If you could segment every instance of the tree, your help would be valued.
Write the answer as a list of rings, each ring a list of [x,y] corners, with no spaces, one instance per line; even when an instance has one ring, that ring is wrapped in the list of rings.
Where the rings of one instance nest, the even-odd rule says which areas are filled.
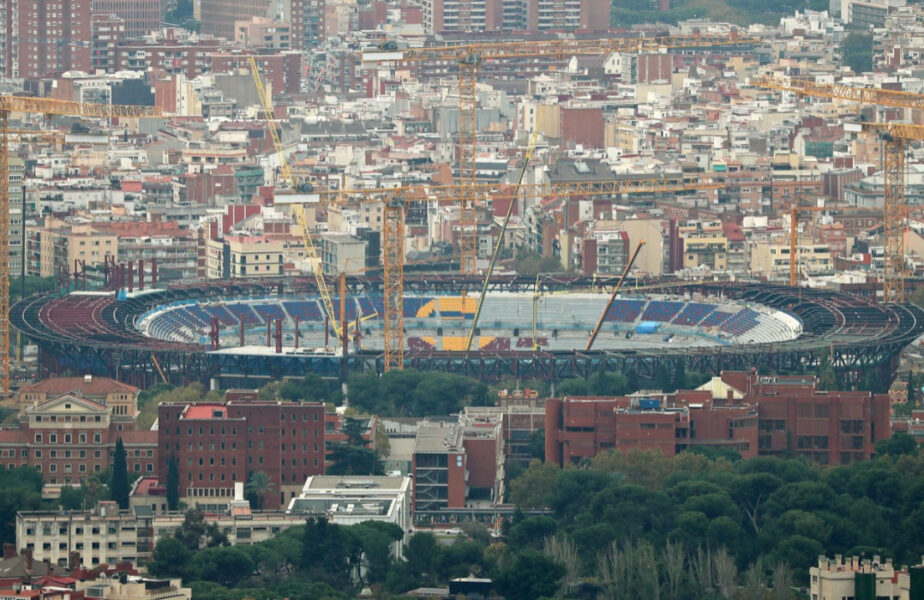
[[[914,437],[907,433],[903,432],[896,432],[890,438],[877,441],[875,445],[876,454],[880,456],[884,455],[888,455],[894,458],[908,454],[915,454],[918,449],[917,443]]]
[[[535,600],[539,598],[554,596],[559,586],[559,582],[565,575],[565,568],[532,548],[518,554],[509,568],[501,570],[495,581],[498,591],[508,600]]]
[[[557,465],[550,463],[543,463],[537,460],[533,460],[526,472],[511,482],[510,500],[519,508],[541,508],[550,506],[555,487],[555,483],[560,471]]]
[[[206,524],[202,512],[194,508],[186,512],[183,522],[176,533],[176,538],[182,542],[188,549],[193,551],[208,547],[213,547],[227,544],[227,537],[220,531],[215,523]]]
[[[851,33],[842,40],[840,48],[841,54],[841,60],[844,65],[848,66],[856,73],[868,72],[873,70],[872,59],[873,39],[871,35],[856,33]]]
[[[176,457],[171,455],[168,464],[168,468],[166,484],[166,493],[168,509],[172,511],[178,510],[179,506],[179,480],[178,467]]]
[[[376,451],[368,448],[339,443],[334,445],[330,457],[333,463],[326,471],[329,475],[384,475],[384,467]]]
[[[169,537],[163,539],[158,542],[153,551],[152,562],[148,565],[148,569],[153,575],[160,576],[182,576],[188,562],[192,555],[192,551],[178,537]]]
[[[259,510],[263,509],[266,496],[275,493],[277,489],[275,484],[267,473],[263,471],[250,472],[247,483],[246,488],[249,499],[252,505]]]
[[[130,483],[129,485],[126,453],[121,436],[116,443],[112,468],[113,474],[111,487],[112,499],[119,504],[120,509],[128,509],[129,505]]]
[[[344,417],[341,426],[341,433],[347,437],[347,443],[354,446],[365,447],[368,443],[363,437],[367,429],[368,420],[351,417]]]

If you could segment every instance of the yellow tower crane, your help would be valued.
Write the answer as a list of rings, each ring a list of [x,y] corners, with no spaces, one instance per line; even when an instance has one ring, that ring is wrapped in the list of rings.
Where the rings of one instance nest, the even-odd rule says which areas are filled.
[[[84,103],[53,99],[3,95],[0,98],[0,372],[3,399],[8,400],[10,396],[10,368],[11,364],[10,347],[10,323],[9,210],[9,138],[11,133],[18,133],[9,129],[9,113],[76,116],[94,119],[127,118],[151,118],[161,116],[161,112],[157,107]]]
[[[700,48],[746,44],[760,41],[755,38],[744,38],[733,32],[729,35],[705,35],[615,38],[585,40],[565,39],[541,41],[524,41],[471,44],[391,50],[384,48],[362,52],[363,65],[391,64],[407,65],[438,61],[456,64],[458,69],[459,117],[459,139],[458,152],[459,170],[457,199],[460,210],[460,269],[463,274],[474,274],[476,270],[477,246],[477,214],[475,209],[477,104],[476,91],[476,73],[483,62],[524,57],[533,58],[545,57],[562,59],[577,55],[613,54],[617,52],[634,53],[684,48]]]
[[[404,322],[403,307],[404,285],[403,271],[405,263],[404,242],[405,203],[412,197],[443,203],[455,203],[460,185],[432,186],[427,184],[392,188],[350,189],[314,192],[319,206],[344,205],[366,203],[383,203],[382,251],[383,261],[383,287],[385,355],[384,370],[404,368]],[[513,185],[479,184],[472,186],[476,198],[507,199],[512,201],[524,197],[586,197],[631,194],[664,193],[717,189],[724,186],[710,179],[690,176],[662,176],[627,180],[611,180],[555,183],[544,185],[523,185],[516,189]],[[276,200],[285,205],[285,194],[279,194]]]
[[[905,156],[908,142],[924,140],[924,127],[902,123],[875,123],[864,122],[857,124],[857,130],[879,134],[884,143],[883,162],[883,235],[884,247],[883,302],[905,302],[904,284],[905,262],[904,234],[907,209],[905,198]],[[924,108],[924,95],[908,92],[868,88],[860,88],[837,84],[825,84],[796,79],[787,80],[761,77],[751,80],[752,85],[762,88],[795,93],[800,95],[870,104],[878,106],[920,110]]]
[[[300,229],[306,254],[309,260],[319,293],[329,322],[336,334],[335,338],[339,340],[343,334],[340,323],[337,317],[322,268],[322,264],[301,204],[293,204],[292,208]],[[272,139],[279,164],[280,172],[285,183],[291,190],[296,191],[296,183],[291,173],[275,123],[276,118],[273,111],[271,100],[267,94],[255,59],[251,56],[249,62],[252,74],[265,117],[266,123]]]

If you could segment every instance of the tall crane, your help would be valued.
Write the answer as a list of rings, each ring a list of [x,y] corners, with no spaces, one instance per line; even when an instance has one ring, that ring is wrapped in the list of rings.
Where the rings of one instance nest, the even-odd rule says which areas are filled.
[[[481,64],[487,61],[522,57],[537,58],[548,57],[562,59],[576,55],[612,54],[617,52],[634,53],[672,49],[737,45],[757,42],[757,38],[744,38],[733,32],[729,35],[703,35],[615,38],[586,40],[564,39],[541,41],[525,41],[466,44],[393,50],[382,48],[361,53],[363,65],[392,64],[417,64],[435,61],[443,61],[456,64],[458,68],[458,94],[459,110],[458,133],[459,186],[457,196],[460,209],[460,269],[463,274],[474,274],[476,270],[477,246],[477,221],[474,188],[476,181],[476,144],[477,118],[476,75]]]
[[[161,111],[158,107],[85,103],[53,99],[3,95],[0,98],[0,376],[3,396],[7,401],[10,396],[11,379],[10,368],[11,364],[10,347],[10,311],[9,296],[10,292],[9,237],[9,140],[11,131],[9,127],[9,113],[27,113],[32,114],[77,116],[96,119],[127,118],[151,118],[161,116]]]
[[[460,185],[417,185],[392,188],[348,189],[315,192],[319,206],[345,205],[359,203],[383,203],[383,221],[382,234],[385,370],[402,369],[404,360],[404,326],[403,303],[404,286],[403,271],[405,263],[404,240],[405,204],[408,198],[418,197],[439,202],[454,202]],[[717,189],[724,186],[710,179],[685,175],[673,176],[664,176],[623,180],[610,180],[521,185],[517,190],[513,186],[481,183],[473,186],[476,198],[489,197],[495,200],[504,199],[514,200],[519,197],[585,197],[630,194],[665,193]],[[284,193],[276,197],[278,203],[286,205]],[[304,211],[303,205],[299,204],[293,210]]]
[[[301,204],[294,204],[292,208],[298,224],[306,254],[310,262],[318,291],[325,309],[326,315],[336,334],[336,339],[340,339],[343,334],[321,266],[320,258]],[[272,139],[279,164],[280,172],[286,184],[291,190],[295,191],[297,186],[289,167],[279,135],[276,129],[275,117],[270,99],[266,91],[255,59],[252,55],[249,59],[249,64],[264,114],[265,120]]]
[[[883,154],[883,237],[884,245],[883,302],[903,302],[905,298],[904,287],[905,259],[904,233],[907,208],[905,200],[905,157],[908,141],[924,140],[924,127],[901,123],[863,123],[857,124],[861,131],[879,134],[884,143]],[[924,95],[907,92],[869,88],[860,88],[838,84],[825,84],[795,79],[787,80],[761,77],[751,80],[752,85],[762,88],[795,93],[800,95],[865,103],[880,106],[908,109],[924,109]]]

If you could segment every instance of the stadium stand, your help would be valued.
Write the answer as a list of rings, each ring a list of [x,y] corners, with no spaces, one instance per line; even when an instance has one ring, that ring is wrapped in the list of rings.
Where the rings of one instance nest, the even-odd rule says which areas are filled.
[[[616,299],[606,314],[605,321],[614,321],[631,322],[636,320],[641,313],[646,302],[641,300],[628,300]]]

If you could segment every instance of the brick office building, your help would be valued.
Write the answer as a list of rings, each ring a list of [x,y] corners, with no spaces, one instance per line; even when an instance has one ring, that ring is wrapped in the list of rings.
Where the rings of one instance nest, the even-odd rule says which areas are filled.
[[[585,397],[570,397],[546,400],[546,459],[561,465],[578,462],[608,449],[660,449],[667,457],[699,445],[734,450],[746,458],[757,455],[758,414],[752,406],[721,406],[714,403],[710,393],[684,391],[676,394],[642,393],[637,395],[611,398]]]
[[[308,476],[324,474],[324,407],[321,403],[265,402],[246,400],[231,400],[224,404],[210,403],[164,403],[159,406],[158,417],[159,478],[165,481],[171,456],[176,457],[179,476],[179,492],[187,503],[214,508],[227,505],[234,498],[234,482],[247,482],[250,473],[263,471],[279,492],[266,495],[264,508],[278,508],[297,495]]]
[[[891,436],[888,394],[816,390],[817,380],[810,376],[761,376],[752,372],[724,372],[697,390],[679,391],[675,394],[643,393],[627,397],[549,399],[546,404],[546,459],[562,465],[591,457],[608,449],[660,449],[667,457],[695,446],[708,446],[735,450],[745,458],[760,455],[785,455],[791,452],[820,464],[842,464],[872,458],[876,441]]]

